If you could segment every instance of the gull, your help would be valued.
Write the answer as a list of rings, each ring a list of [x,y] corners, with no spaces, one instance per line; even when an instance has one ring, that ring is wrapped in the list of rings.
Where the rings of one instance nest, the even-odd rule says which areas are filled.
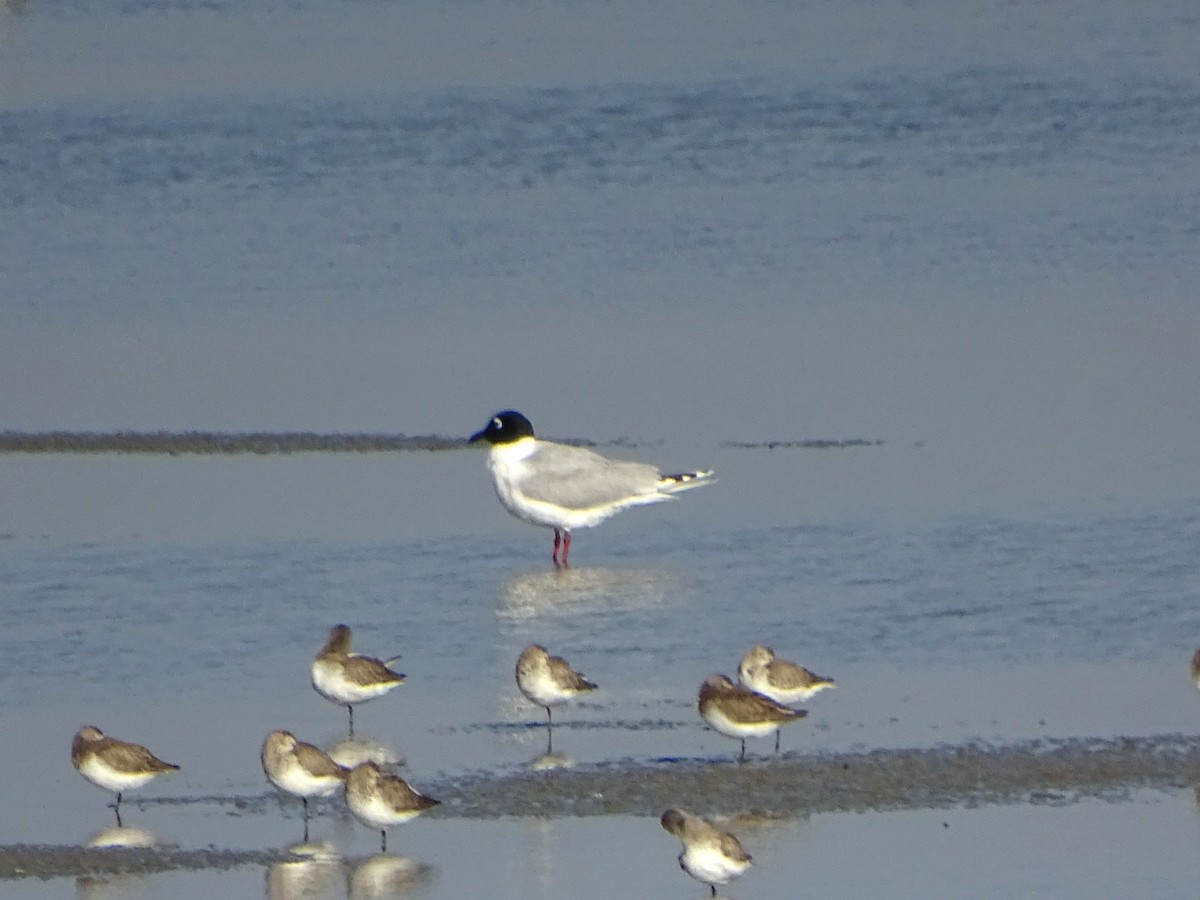
[[[751,865],[752,859],[745,851],[735,836],[718,828],[704,818],[676,809],[668,809],[661,815],[661,825],[669,833],[679,838],[685,848],[678,858],[681,868],[695,879],[709,885],[711,896],[716,898],[716,885],[725,883],[744,872]]]
[[[311,674],[313,687],[319,694],[332,702],[346,706],[349,711],[349,734],[354,737],[353,705],[381,696],[405,681],[406,676],[391,669],[399,657],[385,661],[351,652],[352,633],[348,626],[340,624],[332,628],[328,640],[312,663]]]
[[[553,563],[567,569],[572,529],[594,526],[627,507],[662,502],[681,491],[711,483],[715,480],[712,470],[663,475],[655,466],[645,463],[609,459],[586,448],[538,439],[528,418],[513,409],[496,413],[485,428],[470,437],[469,443],[489,442],[488,466],[499,501],[510,514],[532,524],[554,529]]]

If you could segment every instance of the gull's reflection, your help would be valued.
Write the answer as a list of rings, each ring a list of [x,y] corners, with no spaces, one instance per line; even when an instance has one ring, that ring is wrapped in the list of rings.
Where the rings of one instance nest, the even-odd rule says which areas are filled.
[[[381,853],[356,864],[351,872],[349,896],[353,898],[378,898],[401,897],[411,894],[429,880],[433,872],[432,867],[410,858]]]
[[[327,750],[328,754],[336,763],[350,769],[361,763],[371,761],[383,766],[403,765],[404,759],[395,748],[380,741],[370,738],[351,738],[347,737],[339,741]]]
[[[663,570],[630,570],[599,568],[580,568],[526,573],[509,579],[501,585],[498,611],[501,619],[519,621],[553,611],[638,608],[662,603],[678,586],[681,578],[675,573]]]
[[[87,841],[86,846],[94,848],[146,848],[156,846],[159,842],[158,838],[150,831],[140,828],[129,826],[114,826],[103,829],[95,834]]]
[[[306,900],[343,895],[345,879],[343,859],[329,843],[313,844],[306,843],[289,848],[290,853],[303,858],[295,860],[276,862],[269,867],[266,874],[266,896],[272,900]]]

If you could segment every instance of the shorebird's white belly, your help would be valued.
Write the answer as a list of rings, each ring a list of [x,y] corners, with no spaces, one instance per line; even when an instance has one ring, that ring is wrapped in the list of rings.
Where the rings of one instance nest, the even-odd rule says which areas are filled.
[[[292,795],[306,798],[330,796],[345,783],[335,776],[315,776],[297,762],[294,761],[273,773],[269,773],[270,781],[282,790]]]
[[[712,727],[720,733],[730,737],[738,738],[767,736],[777,731],[782,723],[772,722],[748,723],[731,720],[715,703],[708,706],[702,714],[705,721]]]
[[[679,856],[680,864],[688,874],[700,881],[711,884],[715,883],[722,884],[745,871],[749,864],[745,861],[735,860],[725,855],[717,844],[707,844],[703,846],[690,846]]]
[[[547,671],[539,673],[525,676],[519,681],[519,687],[529,700],[541,706],[554,706],[563,704],[576,695],[576,691],[563,689]]]
[[[348,793],[347,800],[352,813],[364,824],[370,827],[380,828],[407,823],[421,813],[419,809],[410,809],[398,811],[379,795],[364,798]]]
[[[756,669],[746,672],[742,680],[744,685],[754,691],[770,698],[781,704],[788,706],[793,706],[806,700],[830,685],[824,683],[809,687],[784,688],[772,685],[767,674],[760,669]]]
[[[400,682],[391,681],[365,685],[349,681],[345,676],[343,667],[338,660],[316,660],[312,666],[312,683],[317,692],[330,701],[344,705],[361,703],[387,693]]]
[[[104,763],[95,753],[85,758],[79,768],[80,773],[95,784],[110,791],[117,792],[139,788],[153,779],[157,773],[153,772],[132,773],[119,771]]]

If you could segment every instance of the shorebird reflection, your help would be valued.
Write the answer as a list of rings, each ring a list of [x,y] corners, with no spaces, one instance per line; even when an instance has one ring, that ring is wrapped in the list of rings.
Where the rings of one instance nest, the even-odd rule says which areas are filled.
[[[86,847],[99,848],[147,848],[157,846],[161,841],[150,831],[136,827],[119,825],[114,827],[108,827],[94,834],[86,843]]]
[[[574,760],[565,754],[553,752],[548,746],[547,750],[532,759],[528,764],[529,768],[538,771],[549,771],[568,768],[574,766]]]
[[[151,878],[145,873],[99,873],[77,876],[75,883],[75,897],[91,900],[134,900],[150,896]]]
[[[345,875],[344,860],[329,843],[313,844],[305,843],[288,848],[291,854],[304,858],[274,863],[268,869],[266,875],[266,896],[271,900],[316,900],[344,895]]]
[[[417,892],[433,875],[433,867],[410,858],[383,853],[379,853],[355,865],[350,874],[349,897],[355,900],[406,896]]]
[[[328,753],[333,760],[346,768],[351,769],[364,762],[372,762],[385,767],[404,765],[405,760],[395,747],[375,739],[359,737],[353,738],[348,737],[339,741],[329,748]]]

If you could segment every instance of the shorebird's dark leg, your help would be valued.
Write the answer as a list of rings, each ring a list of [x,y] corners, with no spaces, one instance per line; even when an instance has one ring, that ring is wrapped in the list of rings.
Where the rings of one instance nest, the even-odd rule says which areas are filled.
[[[741,750],[739,758],[739,762],[745,762],[745,740],[743,737],[741,740]]]
[[[552,753],[552,721],[551,708],[547,706],[546,708],[547,716],[547,754]]]
[[[386,829],[381,829],[381,852],[386,852]]]
[[[776,733],[775,752],[777,755],[780,750],[780,738],[781,730],[777,729]]]
[[[306,826],[309,816],[309,808],[308,801],[307,797],[302,797],[303,811],[303,816]]]
[[[303,842],[308,844],[309,838],[309,824],[307,816],[305,816],[303,824]]]
[[[716,898],[716,888],[715,884],[710,884],[710,896]]]
[[[115,806],[114,809],[118,828],[122,828],[123,824],[120,813],[119,806]]]
[[[354,731],[353,708],[352,704],[348,704],[349,716],[349,736],[352,740],[354,736]]]

